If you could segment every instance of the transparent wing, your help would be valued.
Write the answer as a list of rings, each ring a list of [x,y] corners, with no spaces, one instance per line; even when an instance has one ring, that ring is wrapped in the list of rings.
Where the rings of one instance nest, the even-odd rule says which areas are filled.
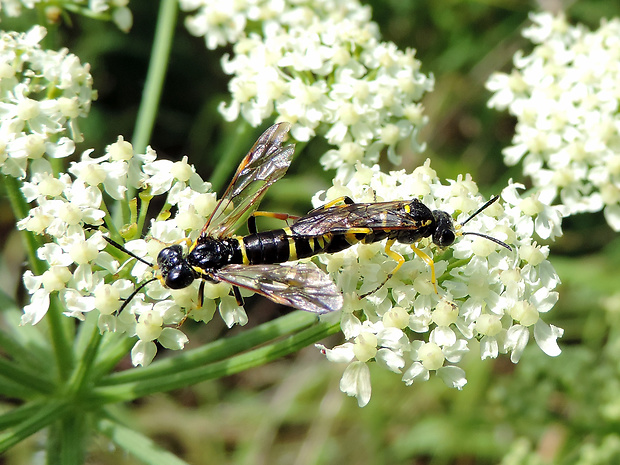
[[[395,201],[391,202],[348,204],[316,209],[292,223],[290,227],[294,234],[302,236],[319,236],[326,233],[341,234],[348,232],[352,228],[385,229],[397,230],[402,229],[414,230],[421,227],[420,220],[428,218],[414,212],[406,212],[404,206],[412,203],[408,201]],[[421,204],[421,209],[429,210]]]
[[[311,263],[298,263],[294,266],[274,264],[252,265],[229,265],[213,273],[214,278],[255,292],[264,296],[277,303],[289,306],[306,311],[321,314],[341,310],[343,303],[343,296],[328,275]]]
[[[268,187],[274,183],[285,174],[291,162],[294,151],[294,145],[282,146],[283,141],[290,128],[290,123],[280,123],[272,126],[263,133],[240,164],[227,189],[219,201],[199,235],[220,238],[230,235],[233,229],[240,219],[249,209],[257,206]]]

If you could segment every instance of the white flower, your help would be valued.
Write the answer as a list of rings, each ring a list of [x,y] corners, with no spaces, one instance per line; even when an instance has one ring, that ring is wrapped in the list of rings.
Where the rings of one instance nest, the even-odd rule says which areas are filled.
[[[500,353],[510,353],[512,361],[517,362],[531,334],[545,354],[556,356],[560,352],[557,342],[563,331],[542,321],[542,317],[556,304],[559,295],[554,289],[560,282],[548,259],[548,247],[538,247],[531,237],[534,231],[560,234],[558,208],[539,205],[537,197],[521,197],[519,191],[522,186],[511,183],[502,193],[503,202],[495,202],[457,230],[457,240],[444,251],[427,239],[418,240],[417,247],[433,258],[438,286],[438,295],[434,289],[429,268],[406,244],[395,243],[391,248],[407,260],[382,287],[387,275],[396,267],[395,261],[384,253],[384,244],[359,244],[335,255],[318,256],[346,294],[341,323],[346,342],[332,349],[320,348],[330,361],[349,363],[340,388],[350,395],[356,395],[361,405],[367,403],[370,390],[362,364],[375,363],[392,372],[399,373],[406,384],[427,380],[434,373],[450,386],[461,389],[467,382],[464,370],[458,365],[476,339],[480,340],[481,358],[497,357]],[[344,185],[337,182],[331,189],[316,196],[313,202],[317,206],[345,195],[359,202],[420,199],[429,209],[449,212],[458,226],[484,203],[471,176],[461,176],[445,184],[441,183],[428,161],[410,174],[403,171],[382,173],[377,166],[371,168],[358,164],[351,179]],[[471,232],[483,234],[507,243],[511,251],[486,238],[466,235]],[[362,301],[355,297],[370,292]]]
[[[226,120],[235,120],[240,116],[256,127],[277,112],[278,119],[295,123],[290,134],[299,141],[308,141],[318,133],[336,147],[321,159],[325,167],[338,169],[340,179],[347,179],[356,161],[361,160],[368,164],[377,162],[382,150],[387,147],[388,159],[393,163],[400,163],[394,148],[401,141],[410,139],[414,150],[423,150],[423,146],[415,140],[419,130],[426,122],[418,102],[422,95],[433,88],[433,78],[420,73],[420,65],[413,50],[400,51],[394,44],[381,42],[377,25],[371,21],[370,9],[355,0],[283,2],[256,0],[249,9],[244,2],[186,0],[180,3],[182,8],[194,12],[185,23],[192,34],[205,37],[208,47],[212,48],[229,43],[234,44],[234,55],[225,55],[222,65],[225,72],[232,75],[229,86],[232,99],[230,103],[221,105],[220,110]],[[263,28],[245,31],[249,21],[253,26],[257,22]]]
[[[92,80],[88,64],[82,65],[77,57],[64,49],[59,51],[43,50],[39,44],[46,32],[44,28],[35,25],[28,33],[1,33],[0,48],[1,77],[0,92],[0,138],[4,144],[5,157],[0,158],[2,173],[24,179],[29,162],[38,161],[43,157],[62,158],[71,155],[76,147],[74,143],[83,140],[78,125],[78,119],[88,114],[92,100],[96,98],[96,92],[92,90]],[[46,97],[54,94],[54,98]]]
[[[536,189],[540,192],[538,200],[547,208],[556,208],[555,212],[542,213],[537,219],[536,232],[543,238],[557,237],[560,216],[584,212],[594,212],[603,210],[609,225],[616,231],[620,230],[620,172],[615,141],[620,136],[620,117],[617,110],[620,103],[617,91],[617,83],[620,78],[620,67],[618,63],[618,41],[608,39],[620,35],[620,19],[603,22],[597,31],[591,32],[581,25],[571,26],[562,15],[555,17],[548,12],[530,15],[533,24],[522,33],[536,45],[529,56],[520,51],[514,55],[514,70],[509,74],[495,73],[487,83],[487,88],[494,93],[487,105],[502,110],[506,109],[518,119],[512,145],[503,151],[505,164],[512,165],[522,161],[524,174],[530,176]]]

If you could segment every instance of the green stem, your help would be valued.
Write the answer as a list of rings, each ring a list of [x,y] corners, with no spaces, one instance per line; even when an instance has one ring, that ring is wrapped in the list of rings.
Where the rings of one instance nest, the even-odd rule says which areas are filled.
[[[108,419],[100,419],[97,425],[98,430],[121,448],[133,456],[142,463],[154,465],[188,465],[187,462],[183,461],[174,455],[158,446],[154,441],[138,432],[119,423]]]
[[[75,465],[83,465],[85,456],[85,450],[88,446],[88,437],[87,417],[83,414],[70,414],[64,416],[61,421],[55,422],[50,430],[50,436],[46,444],[47,450],[47,463],[52,464]]]
[[[3,431],[9,428],[13,427],[29,418],[31,418],[44,408],[48,401],[47,399],[38,399],[38,400],[27,403],[23,405],[19,406],[0,415],[0,431]]]
[[[96,324],[97,320],[96,315],[92,316],[96,318],[89,318],[82,324],[87,326],[80,329],[85,332],[89,332],[88,341],[84,348],[76,347],[76,355],[81,355],[77,364],[68,383],[68,390],[67,395],[71,397],[75,394],[81,391],[89,378],[89,374],[92,372],[94,361],[101,343],[102,337]]]
[[[295,333],[307,328],[316,323],[316,316],[307,312],[297,311],[242,333],[236,336],[220,339],[196,349],[184,352],[177,356],[155,362],[144,368],[114,373],[102,379],[100,385],[112,385],[143,381],[149,379],[171,375],[180,371],[191,369],[224,359],[267,342],[286,335]]]
[[[99,359],[94,368],[91,376],[93,380],[97,380],[102,377],[109,374],[112,370],[130,351],[133,346],[137,341],[137,337],[129,337],[125,334],[115,333],[105,333],[101,348],[99,351]],[[126,370],[130,372],[134,370]]]
[[[41,391],[35,390],[21,383],[16,382],[9,378],[5,378],[0,375],[0,398],[9,399],[20,399],[22,400],[33,399],[41,396]]]
[[[43,393],[49,393],[54,391],[54,384],[44,377],[23,368],[14,362],[9,361],[3,358],[0,358],[0,370],[1,376],[5,377],[16,383],[22,384],[26,388]]]
[[[137,232],[140,237],[143,232],[145,223],[148,216],[148,210],[152,196],[148,195],[144,195],[143,196],[141,192],[140,198],[141,202],[137,224]]]
[[[123,240],[118,230],[115,225],[114,221],[105,202],[101,202],[100,208],[105,214],[104,221],[112,239],[118,242]]]
[[[28,204],[20,191],[21,184],[14,178],[10,176],[3,176],[4,185],[14,214],[16,218],[21,219],[26,217],[30,209]],[[24,244],[26,249],[31,270],[34,274],[39,275],[43,273],[47,268],[44,262],[40,261],[36,255],[37,250],[41,244],[35,234],[29,231],[23,231]]]
[[[151,136],[168,64],[177,16],[177,0],[161,0],[154,40],[153,48],[151,52],[150,62],[140,106],[134,131],[132,142],[134,149],[137,153],[144,153]]]
[[[16,444],[55,421],[57,421],[68,405],[69,400],[47,399],[43,402],[37,402],[38,408],[28,408],[31,415],[26,417],[11,430],[0,435],[0,454]]]
[[[58,304],[58,299],[52,296],[47,314],[50,327],[51,338],[53,342],[59,373],[62,379],[66,375],[71,364],[71,358],[68,327],[69,321],[62,316],[60,308]],[[27,216],[29,207],[20,191],[18,181],[9,176],[4,176],[5,186],[13,210],[17,218],[23,218]],[[40,245],[39,241],[32,232],[25,231],[24,234],[26,247],[29,259],[30,268],[34,274],[39,275],[43,273],[47,268],[44,262],[40,261],[36,255],[36,251]]]
[[[333,323],[323,322],[302,331],[285,339],[224,360],[207,365],[185,370],[181,370],[164,376],[113,386],[100,387],[93,390],[93,397],[89,400],[94,404],[103,404],[113,402],[128,401],[154,393],[167,391],[189,386],[206,380],[219,378],[232,375],[270,362],[289,354],[296,352],[305,347],[339,331],[339,322]]]
[[[46,315],[47,322],[49,323],[50,337],[52,344],[56,361],[59,378],[62,380],[67,380],[74,363],[72,347],[73,333],[71,326],[75,323],[71,319],[64,316],[57,295],[50,295],[50,305]]]

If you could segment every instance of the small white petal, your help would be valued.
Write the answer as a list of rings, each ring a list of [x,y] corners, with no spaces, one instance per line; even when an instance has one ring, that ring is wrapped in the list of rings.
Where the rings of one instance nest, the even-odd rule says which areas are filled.
[[[460,390],[467,384],[467,380],[465,376],[465,371],[459,367],[455,366],[445,366],[437,370],[437,375],[444,381],[447,386]]]
[[[150,364],[156,354],[157,350],[156,344],[151,341],[138,340],[134,346],[131,351],[132,364],[135,366],[146,366]]]
[[[359,407],[363,407],[368,404],[371,396],[371,391],[370,372],[366,363],[360,362],[352,362],[345,370],[340,382],[340,390],[350,396],[354,396],[357,398]]]
[[[562,337],[564,330],[552,325],[548,325],[541,320],[538,320],[534,326],[534,337],[540,349],[548,355],[554,357],[560,355],[561,350],[557,342],[558,338]]]
[[[175,350],[181,350],[189,341],[188,337],[181,331],[175,328],[165,327],[162,331],[160,335],[157,340],[162,346],[168,349]]]
[[[415,381],[428,381],[430,374],[428,370],[419,362],[414,362],[404,373],[402,378],[403,382],[407,385],[411,385]]]
[[[405,365],[405,361],[404,358],[393,351],[386,348],[380,348],[375,355],[375,359],[378,364],[391,371],[395,373],[401,373]]]
[[[35,325],[46,315],[50,302],[49,293],[43,289],[39,289],[33,293],[30,304],[25,306],[23,310],[24,314],[21,318],[21,325],[30,324]]]
[[[336,363],[350,363],[355,357],[353,350],[353,343],[346,343],[335,347],[331,349],[327,349],[325,346],[318,344],[315,345],[326,357],[329,361]]]

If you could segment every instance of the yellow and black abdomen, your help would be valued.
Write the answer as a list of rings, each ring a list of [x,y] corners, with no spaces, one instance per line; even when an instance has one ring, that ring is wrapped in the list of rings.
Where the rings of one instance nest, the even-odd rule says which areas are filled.
[[[350,234],[337,234],[327,233],[316,236],[306,236],[296,234],[288,228],[267,231],[236,238],[239,243],[239,247],[234,261],[246,264],[267,264],[278,263],[310,257],[323,253],[335,253],[343,250],[361,241],[363,237],[356,237]]]
[[[279,229],[252,234],[242,237],[237,237],[240,247],[239,251],[242,255],[242,264],[267,264],[280,263],[296,259],[294,252],[295,251],[294,242],[291,246],[291,238],[284,229]]]

